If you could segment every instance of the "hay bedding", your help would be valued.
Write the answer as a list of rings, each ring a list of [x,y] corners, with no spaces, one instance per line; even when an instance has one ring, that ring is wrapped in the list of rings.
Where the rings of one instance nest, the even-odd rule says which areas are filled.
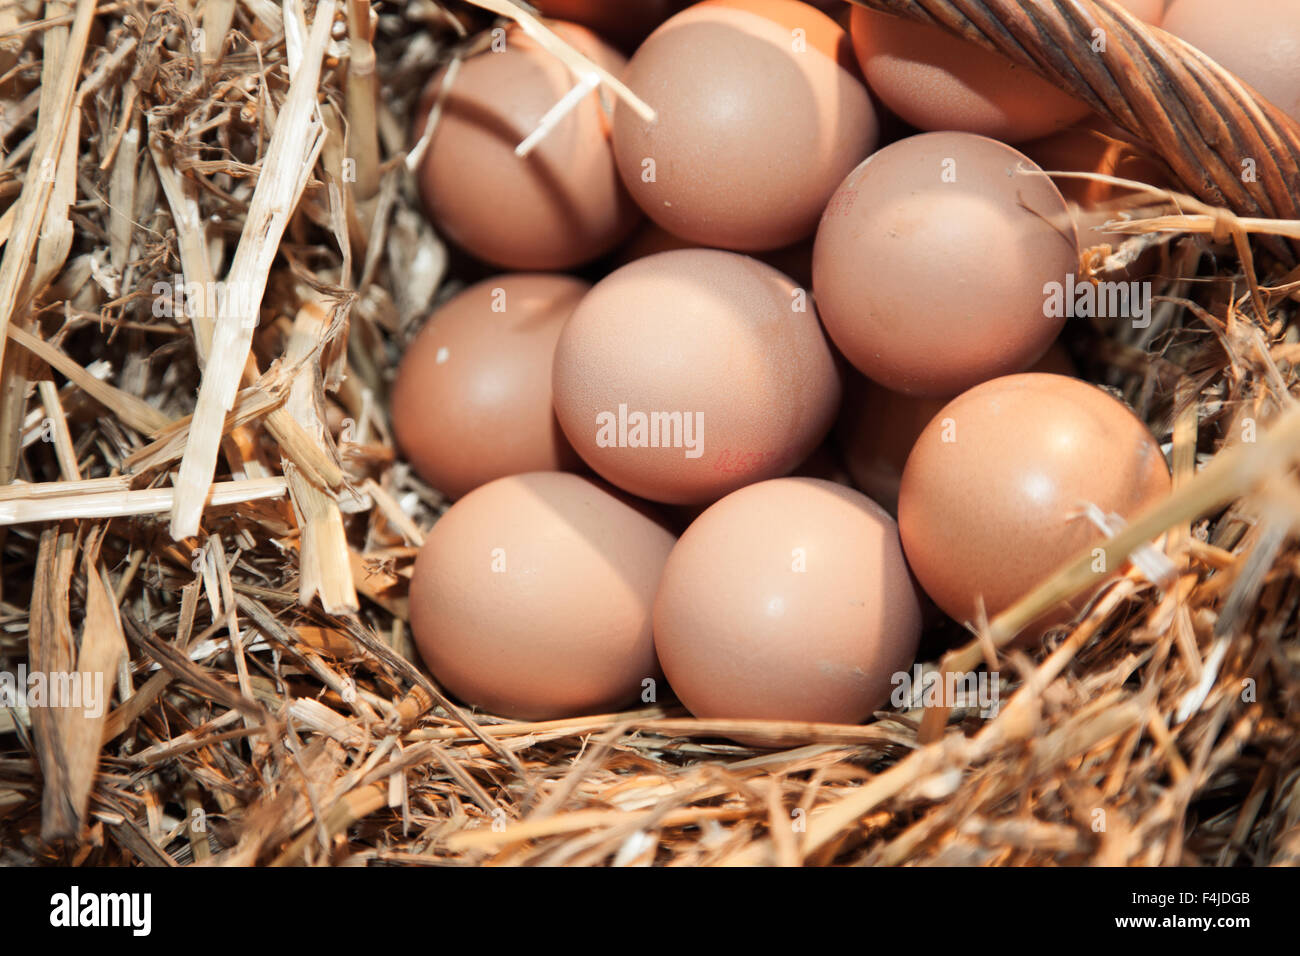
[[[863,728],[692,720],[669,700],[620,714],[538,723],[508,722],[457,708],[411,662],[404,589],[416,547],[445,503],[394,455],[384,395],[400,347],[434,302],[454,290],[444,247],[419,214],[405,153],[407,108],[435,64],[473,48],[489,16],[464,4],[387,4],[371,19],[365,4],[89,2],[9,4],[0,14],[0,239],[0,322],[6,330],[0,403],[1,669],[101,672],[116,691],[101,717],[46,708],[0,709],[0,862],[85,865],[567,863],[1294,864],[1300,861],[1300,555],[1291,536],[1300,507],[1292,466],[1300,440],[1300,412],[1294,407],[1298,275],[1249,254],[1248,233],[1296,236],[1295,224],[1239,220],[1185,198],[1137,194],[1129,245],[1091,251],[1090,267],[1105,273],[1150,243],[1162,249],[1156,320],[1148,331],[1077,323],[1074,346],[1091,378],[1121,391],[1170,449],[1177,489],[1168,504],[1111,540],[1112,559],[1166,530],[1171,576],[1158,587],[1134,571],[1105,593],[1071,634],[1058,632],[1033,654],[996,648],[1088,569],[1068,569],[942,660],[954,672],[995,661],[1003,704],[992,718],[972,706],[893,710]],[[741,724],[780,748],[747,750],[720,737]],[[360,110],[379,84],[379,110]]]

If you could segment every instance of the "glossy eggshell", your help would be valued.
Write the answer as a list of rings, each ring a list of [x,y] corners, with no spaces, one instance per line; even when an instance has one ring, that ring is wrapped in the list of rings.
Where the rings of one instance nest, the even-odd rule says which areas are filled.
[[[936,414],[948,403],[949,399],[913,397],[889,390],[856,373],[846,378],[844,399],[836,428],[836,437],[843,451],[844,461],[855,485],[892,514],[896,514],[899,486],[906,461],[917,439]],[[1030,370],[1039,372],[1072,376],[1077,372],[1065,348],[1057,343]]]
[[[697,717],[858,723],[887,701],[893,675],[912,665],[920,635],[920,605],[902,553],[895,522],[878,506],[854,490],[812,478],[786,478],[758,483],[734,492],[705,511],[683,534],[666,564],[654,611],[655,642],[666,677],[683,704]]]
[[[621,102],[614,109],[614,146],[621,175],[641,208],[670,233],[703,245],[745,251],[775,249],[808,237],[836,184],[877,144],[878,126],[871,100],[858,74],[845,32],[822,12],[795,0],[706,0],[669,19],[646,40],[630,61],[623,80],[659,112],[649,124]]]
[[[808,296],[783,274],[750,257],[717,250],[692,249],[666,252],[640,259],[620,268],[596,284],[566,323],[555,352],[553,390],[557,416],[572,446],[595,471],[625,491],[656,501],[674,504],[708,503],[743,485],[789,473],[823,439],[832,424],[841,396],[840,372]],[[632,414],[682,414],[681,423],[670,430],[661,418],[658,433],[665,436],[657,448],[640,444],[654,436],[635,431]],[[620,417],[628,423],[626,430],[608,430]]]
[[[659,677],[651,629],[652,603],[674,536],[640,509],[590,479],[563,473],[533,473],[500,479],[480,487],[452,506],[432,527],[416,561],[410,587],[410,624],[419,653],[439,683],[461,700],[495,714],[528,720],[552,719],[606,711],[637,701],[644,680]]]
[[[551,395],[552,357],[564,323],[591,286],[580,280],[563,275],[515,274],[493,277],[463,290],[439,308],[411,342],[402,359],[391,393],[392,423],[399,448],[425,482],[454,499],[495,478],[529,471],[568,470],[581,466],[553,414]]]
[[[1047,177],[1018,172],[1038,169],[1022,154],[1003,143],[966,133],[932,133],[911,137],[880,150],[851,173],[836,192],[822,218],[814,246],[813,279],[818,310],[832,340],[853,366],[887,388],[915,396],[951,396],[981,381],[1025,369],[1044,354],[1063,326],[1064,316],[1049,317],[1044,286],[1077,271],[1078,251],[1074,225],[1063,197]]]
[[[523,159],[514,154],[515,147],[536,128],[540,120],[575,84],[567,67],[518,29],[509,29],[502,52],[485,51],[465,60],[452,84],[418,172],[421,196],[434,224],[453,241],[480,259],[500,267],[521,270],[563,270],[608,253],[629,234],[640,216],[618,177],[609,140],[609,120],[595,92],[585,99]],[[582,27],[557,22],[551,26],[580,51],[617,76],[625,61],[621,55]],[[418,137],[447,73],[445,69],[436,74],[422,99],[414,127]]]
[[[917,22],[856,6],[852,8],[851,29],[854,48],[870,87],[893,112],[922,130],[954,130],[975,133],[1010,142],[1032,139],[1067,126],[1089,114],[1089,107],[1034,72],[938,26]],[[1125,8],[1150,24],[1159,25],[1163,0],[1119,0]]]
[[[991,619],[1086,549],[1104,540],[1104,534],[1081,513],[1085,502],[1129,520],[1168,494],[1172,482],[1164,457],[1149,430],[1125,405],[1092,384],[1060,376],[1030,373],[988,381],[958,396],[935,416],[914,445],[903,474],[898,503],[900,534],[910,566],[923,589],[945,612],[959,621],[975,621],[980,600]],[[1021,639],[1032,640],[1049,626],[1069,619],[1120,568],[1098,569],[1096,585],[1069,604],[1052,609],[1024,631]]]
[[[1293,0],[1173,0],[1165,17],[1164,28],[1207,54],[1221,66],[1234,73],[1295,120],[1300,123],[1300,5]]]

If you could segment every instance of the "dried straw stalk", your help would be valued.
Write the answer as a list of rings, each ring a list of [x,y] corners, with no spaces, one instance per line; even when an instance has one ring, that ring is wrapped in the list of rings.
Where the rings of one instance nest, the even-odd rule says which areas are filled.
[[[323,123],[317,102],[321,63],[333,18],[334,0],[320,0],[309,36],[301,36],[292,0],[286,4],[285,24],[291,82],[259,174],[258,183],[226,281],[230,293],[222,299],[212,334],[212,352],[206,365],[188,441],[176,480],[177,493],[170,520],[173,538],[191,537],[198,532],[203,506],[214,470],[224,417],[231,408],[246,364],[261,302],[281,238],[323,145]]]

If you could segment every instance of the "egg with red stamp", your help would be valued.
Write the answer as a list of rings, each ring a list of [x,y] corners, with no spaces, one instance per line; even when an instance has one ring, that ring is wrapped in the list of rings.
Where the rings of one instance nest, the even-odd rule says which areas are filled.
[[[745,484],[787,474],[808,456],[829,431],[841,397],[840,371],[807,292],[777,270],[749,257],[721,250],[684,249],[648,256],[615,270],[593,287],[566,324],[555,351],[553,393],[557,416],[572,446],[597,473],[622,489],[650,500],[672,504],[706,504]]]

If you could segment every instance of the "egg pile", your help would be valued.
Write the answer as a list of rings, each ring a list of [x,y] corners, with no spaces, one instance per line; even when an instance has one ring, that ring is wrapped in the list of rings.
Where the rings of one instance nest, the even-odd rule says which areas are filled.
[[[438,308],[408,346],[391,391],[394,436],[414,471],[455,502],[431,527],[410,579],[410,622],[415,643],[433,675],[459,700],[500,715],[533,721],[569,717],[661,699],[663,681],[695,716],[857,723],[879,709],[916,658],[928,599],[960,623],[995,615],[1107,532],[1088,516],[1130,518],[1169,492],[1170,474],[1152,433],[1120,400],[1078,378],[1058,338],[1068,318],[1046,302],[1078,272],[1081,236],[1108,195],[1056,187],[1029,155],[1086,170],[1118,170],[1117,154],[1141,152],[1052,86],[961,39],[847,4],[768,0],[626,3],[626,16],[612,19],[607,3],[539,2],[557,33],[655,108],[652,121],[601,89],[586,91],[525,156],[515,150],[579,81],[519,27],[430,82],[414,124],[425,143],[419,186],[434,227],[470,258],[502,272],[464,286]],[[1081,611],[1088,594],[1045,615],[1024,632],[1030,640]],[[1158,25],[1163,3],[1125,0],[1131,13]],[[1149,159],[1122,166],[1128,174],[1158,181],[1160,166]],[[1123,569],[1098,569],[1094,593]],[[827,436],[849,472],[828,464]]]

